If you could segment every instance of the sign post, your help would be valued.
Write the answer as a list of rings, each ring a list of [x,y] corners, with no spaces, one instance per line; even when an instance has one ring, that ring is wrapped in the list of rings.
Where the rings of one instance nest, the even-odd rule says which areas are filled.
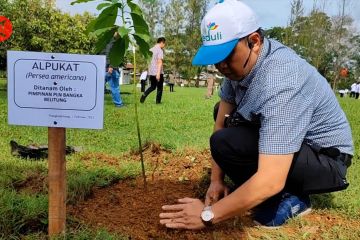
[[[8,120],[9,124],[48,127],[48,167],[49,189],[49,225],[48,229],[50,237],[65,233],[66,219],[66,163],[65,159],[66,139],[66,128],[103,129],[103,121],[104,86],[105,66],[105,56],[52,53],[45,53],[14,51],[8,51]]]
[[[48,128],[48,161],[49,205],[49,223],[48,230],[49,236],[54,236],[65,233],[66,219],[66,172],[65,151],[66,145],[65,128]]]

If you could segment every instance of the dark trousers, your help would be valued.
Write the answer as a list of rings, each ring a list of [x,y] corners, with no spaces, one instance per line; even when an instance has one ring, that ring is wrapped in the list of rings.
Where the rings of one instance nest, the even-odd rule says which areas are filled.
[[[146,81],[147,80],[142,80],[140,81],[141,85],[141,92],[144,92],[145,91]]]
[[[170,91],[170,92],[174,92],[174,83],[168,83]]]
[[[303,143],[298,153],[295,153],[288,175],[284,191],[297,195],[328,192],[336,191],[346,189],[348,185],[346,178],[347,165],[351,165],[351,156],[346,154],[342,154],[330,157],[329,154],[325,154],[320,150],[315,149]],[[210,146],[213,159],[229,178],[234,182],[236,186],[240,186],[256,173],[258,166],[258,156],[259,126],[247,123],[241,126],[225,128],[213,133],[210,139]]]
[[[150,93],[156,89],[157,89],[156,102],[157,103],[161,103],[163,88],[164,79],[163,74],[160,75],[160,79],[161,80],[157,81],[156,76],[152,76],[152,75],[149,77],[150,81],[150,87],[144,92],[143,96],[146,98]]]

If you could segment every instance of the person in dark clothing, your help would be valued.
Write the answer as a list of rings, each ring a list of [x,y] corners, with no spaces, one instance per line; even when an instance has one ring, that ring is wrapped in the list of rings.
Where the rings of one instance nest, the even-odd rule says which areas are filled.
[[[161,103],[163,88],[164,81],[163,62],[164,53],[163,55],[163,49],[165,46],[165,38],[161,37],[162,38],[158,38],[157,43],[154,47],[149,50],[152,51],[152,59],[150,64],[148,73],[150,81],[150,86],[143,94],[140,99],[140,102],[143,103],[148,95],[157,88],[156,103],[156,104],[160,104]]]

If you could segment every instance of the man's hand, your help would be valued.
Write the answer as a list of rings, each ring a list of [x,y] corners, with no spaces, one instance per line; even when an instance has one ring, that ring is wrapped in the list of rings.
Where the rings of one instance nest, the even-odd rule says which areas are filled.
[[[166,205],[162,206],[162,210],[167,211],[160,214],[160,223],[165,226],[169,228],[184,229],[200,229],[205,227],[202,221],[200,216],[202,211],[204,207],[204,203],[201,200],[192,198],[184,198],[178,200],[179,204],[171,205]]]
[[[160,79],[160,73],[158,73],[157,75],[156,73],[156,78],[159,83]]]
[[[211,182],[206,194],[205,205],[208,206],[213,204],[220,200],[221,198],[225,197],[229,194],[229,190],[227,186],[225,185],[223,181],[218,181],[214,182]]]

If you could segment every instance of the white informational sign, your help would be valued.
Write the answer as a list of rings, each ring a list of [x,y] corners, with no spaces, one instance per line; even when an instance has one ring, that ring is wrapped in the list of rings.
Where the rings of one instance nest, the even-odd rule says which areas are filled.
[[[30,52],[16,51],[7,51],[8,83],[8,124],[21,125],[72,128],[103,129],[104,84],[106,56],[51,53]]]

